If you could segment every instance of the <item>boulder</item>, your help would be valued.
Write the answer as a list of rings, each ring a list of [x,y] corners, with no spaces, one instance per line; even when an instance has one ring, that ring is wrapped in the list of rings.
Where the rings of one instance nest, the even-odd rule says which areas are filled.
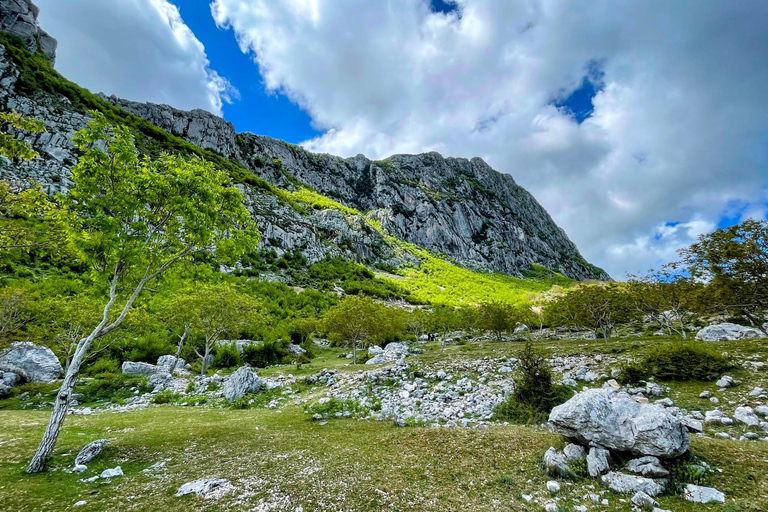
[[[159,357],[157,363],[157,367],[165,368],[170,372],[172,365],[174,370],[183,370],[186,363],[184,359],[178,358],[174,355],[164,355]]]
[[[88,444],[80,451],[75,459],[75,465],[86,465],[99,455],[108,441],[107,439],[99,439]]]
[[[370,345],[368,349],[368,355],[372,357],[374,357],[384,352],[383,348],[377,345]]]
[[[393,342],[385,346],[383,350],[367,361],[366,364],[379,364],[397,360],[406,356],[409,350],[407,342]],[[369,349],[369,354],[371,353]]]
[[[598,447],[591,447],[586,458],[588,472],[591,477],[595,478],[606,472],[610,469],[610,454],[608,450]]]
[[[662,485],[651,479],[643,477],[635,476],[613,471],[601,477],[601,479],[613,492],[625,494],[635,494],[642,492],[650,496],[656,496],[662,492]]]
[[[754,338],[766,338],[765,334],[758,329],[731,323],[722,323],[702,328],[696,335],[696,340],[707,341],[731,341]]]
[[[550,447],[545,453],[543,460],[546,471],[551,476],[571,478],[576,476],[572,469],[569,466],[565,455],[558,452],[554,447]]]
[[[659,405],[638,403],[635,399],[626,393],[607,388],[585,390],[552,410],[549,420],[555,430],[570,439],[584,445],[598,445],[613,451],[667,458],[680,456],[687,451],[690,443],[686,428],[672,412]]]
[[[709,487],[700,486],[692,484],[687,484],[684,493],[684,498],[688,501],[696,503],[725,503],[725,495],[716,489]]]
[[[204,496],[208,494],[212,491],[229,485],[229,480],[225,479],[201,479],[196,481],[185,483],[178,489],[175,495],[179,497],[192,494],[199,496]]]
[[[125,476],[120,466],[105,470],[100,474],[100,478],[104,479],[117,477],[120,476]]]
[[[291,343],[287,345],[287,350],[290,354],[298,356],[302,355],[306,353],[306,350],[302,347],[301,346],[296,344]]]
[[[586,449],[582,446],[576,444],[570,443],[563,448],[563,453],[568,461],[578,460],[582,460],[586,459],[587,455]]]
[[[0,370],[17,374],[27,382],[49,382],[59,379],[64,371],[58,359],[50,349],[35,345],[29,342],[14,342],[11,347],[0,353]]]
[[[257,392],[262,386],[262,381],[251,370],[248,366],[243,366],[236,371],[225,381],[223,389],[223,394],[226,399],[230,401],[238,400],[247,394]]]
[[[651,456],[642,457],[630,460],[627,465],[627,470],[633,473],[648,477],[665,477],[669,475],[669,473],[661,464],[658,458]]]
[[[121,370],[124,375],[133,375],[150,377],[158,373],[167,372],[167,368],[154,365],[148,363],[125,361],[122,365]]]
[[[631,499],[631,503],[641,509],[658,506],[658,502],[657,502],[651,497],[643,491],[638,491]]]
[[[745,407],[737,407],[734,413],[733,418],[737,421],[751,427],[760,425],[760,420],[751,407]]]

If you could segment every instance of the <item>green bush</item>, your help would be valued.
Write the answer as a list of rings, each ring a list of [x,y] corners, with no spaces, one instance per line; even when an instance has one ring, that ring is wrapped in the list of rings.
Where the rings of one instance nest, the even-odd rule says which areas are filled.
[[[237,349],[236,345],[233,343],[224,345],[218,347],[213,361],[212,367],[217,368],[233,368],[241,366],[242,362],[241,354]]]
[[[620,366],[620,374],[616,380],[622,384],[636,384],[649,378],[648,369],[642,364],[634,362],[630,362]]]
[[[732,367],[728,360],[715,350],[701,344],[689,342],[659,345],[650,349],[642,362],[642,366],[647,368],[648,373],[662,380],[676,380],[680,381],[695,380],[709,380],[723,373]]]
[[[520,356],[520,365],[521,369],[515,380],[515,389],[506,401],[495,408],[494,415],[497,420],[507,421],[523,424],[538,424],[546,421],[552,408],[568,400],[574,394],[567,386],[555,385],[552,378],[552,371],[544,355],[534,348],[531,341],[527,340],[524,348]]]
[[[586,459],[576,458],[578,459],[572,459],[567,462],[568,467],[572,470],[574,474],[580,477],[586,477],[588,474],[588,468]]]
[[[287,351],[280,343],[273,341],[265,341],[257,345],[249,345],[244,347],[242,355],[242,361],[251,366],[257,368],[265,368],[272,365],[279,364],[285,357],[289,355]]]
[[[170,390],[165,390],[156,394],[151,398],[150,402],[154,404],[167,404],[174,403],[180,400],[183,396],[178,393],[176,393]]]
[[[101,400],[115,401],[124,400],[135,395],[131,388],[136,387],[141,392],[147,392],[151,390],[151,386],[148,385],[147,379],[140,377],[126,377],[120,374],[106,373],[100,373],[98,377],[88,382],[76,391],[84,395],[81,402],[93,402]]]
[[[99,359],[84,372],[85,375],[92,376],[103,376],[103,374],[120,374],[120,362],[110,357],[104,357]]]

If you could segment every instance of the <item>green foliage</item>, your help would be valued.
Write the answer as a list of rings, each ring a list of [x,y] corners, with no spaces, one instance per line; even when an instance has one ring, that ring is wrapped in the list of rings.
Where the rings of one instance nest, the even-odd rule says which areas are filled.
[[[648,373],[662,380],[676,380],[680,381],[695,380],[709,380],[721,374],[732,367],[729,361],[715,350],[698,343],[673,343],[669,344],[660,344],[649,349],[641,365],[647,369]]]
[[[359,405],[356,401],[348,399],[342,400],[335,398],[330,398],[326,400],[322,399],[312,404],[305,408],[306,412],[313,415],[318,414],[324,419],[338,418],[338,417],[363,415],[367,413],[367,409]]]
[[[256,368],[265,368],[274,365],[279,364],[285,357],[289,355],[282,343],[275,341],[265,341],[256,345],[246,345],[243,349],[241,357],[244,363]]]
[[[650,376],[648,368],[640,363],[630,362],[620,366],[620,374],[616,380],[622,384],[635,384],[647,380]]]
[[[499,342],[503,335],[513,330],[517,323],[517,309],[511,304],[494,301],[490,302],[481,304],[478,310],[479,327],[484,330],[492,332]]]
[[[95,363],[86,369],[84,373],[86,375],[100,377],[104,377],[105,374],[111,374],[116,375],[120,373],[120,365],[119,361],[110,357],[103,357],[98,359]]]
[[[5,132],[5,130],[0,130],[0,154],[10,159],[26,160],[30,160],[39,156],[26,141],[19,141],[11,134]],[[20,130],[36,133],[40,133],[45,131],[43,122],[38,120],[23,117],[15,112],[0,112],[0,125],[9,125]]]
[[[98,377],[88,381],[86,381],[84,385],[76,387],[76,392],[80,393],[84,396],[80,401],[84,403],[102,401],[120,401],[134,396],[134,392],[130,388],[137,388],[141,392],[147,392],[151,390],[151,386],[148,386],[146,378],[138,377],[126,377],[118,373],[101,373]]]
[[[217,368],[235,368],[241,366],[241,355],[234,343],[227,344],[217,347],[213,362],[212,367]]]
[[[151,397],[150,401],[153,404],[166,404],[177,403],[184,397],[180,394],[169,390],[164,390]]]
[[[568,460],[567,464],[574,474],[579,477],[588,477],[588,470],[587,463],[586,459],[576,458]]]
[[[552,371],[543,353],[533,347],[533,343],[528,339],[519,357],[520,370],[515,380],[515,387],[513,393],[501,404],[494,409],[494,417],[499,420],[523,424],[538,424],[546,421],[552,408],[566,401],[572,396],[573,392],[565,386],[552,384]]]
[[[582,285],[573,288],[550,303],[545,310],[547,324],[594,330],[596,337],[600,332],[605,339],[609,339],[616,325],[629,321],[637,315],[637,310],[632,307],[630,296],[624,287],[614,283],[607,284],[592,284]]]

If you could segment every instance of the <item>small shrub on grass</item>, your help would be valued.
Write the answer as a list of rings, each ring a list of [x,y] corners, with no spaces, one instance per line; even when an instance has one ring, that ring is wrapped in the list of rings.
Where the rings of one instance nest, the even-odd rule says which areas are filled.
[[[295,359],[295,363],[299,365],[303,364],[307,364],[311,363],[311,359],[305,354],[301,354]]]
[[[147,383],[147,379],[138,377],[125,377],[120,374],[104,373],[99,375],[77,391],[83,395],[82,403],[99,401],[100,400],[117,401],[127,399],[135,394],[130,388],[138,387],[140,392],[145,392],[152,389]]]
[[[280,363],[284,357],[288,355],[287,351],[277,341],[265,341],[257,345],[249,345],[244,347],[242,355],[243,362],[255,368],[265,368]]]
[[[194,381],[190,381],[186,389],[186,393],[191,393],[195,392],[196,388],[196,385]]]
[[[647,368],[640,364],[635,362],[631,362],[625,364],[620,367],[620,373],[616,380],[623,385],[629,384],[635,384],[648,379],[649,375]]]
[[[708,380],[726,371],[732,367],[728,360],[716,351],[703,345],[694,343],[675,343],[671,344],[659,345],[650,349],[641,364],[647,368],[649,373],[662,380],[676,380],[680,381],[695,380]]]
[[[572,459],[568,460],[567,464],[574,474],[580,477],[586,477],[588,474],[588,469],[586,459]]]
[[[214,357],[212,366],[215,368],[233,368],[241,366],[241,355],[234,344],[227,344],[219,347],[218,348]]]
[[[178,402],[183,396],[170,390],[165,390],[158,393],[151,398],[150,402],[154,404],[168,404]]]
[[[495,408],[494,415],[496,419],[523,424],[538,424],[546,421],[552,408],[568,400],[574,393],[566,386],[553,384],[552,371],[544,355],[533,347],[532,340],[528,339],[520,356],[520,372],[515,381],[515,388],[511,396],[504,402]]]
[[[115,359],[106,357],[98,359],[95,363],[86,370],[85,374],[89,376],[97,376],[108,373],[113,374],[120,374],[120,363]]]
[[[341,400],[334,398],[326,399],[322,399],[305,408],[306,412],[313,415],[318,414],[325,419],[343,416],[345,412],[350,415],[359,415],[364,414],[368,411],[353,400]]]
[[[510,475],[502,475],[496,479],[496,483],[502,486],[506,487],[510,487],[514,485],[515,483],[514,477]]]

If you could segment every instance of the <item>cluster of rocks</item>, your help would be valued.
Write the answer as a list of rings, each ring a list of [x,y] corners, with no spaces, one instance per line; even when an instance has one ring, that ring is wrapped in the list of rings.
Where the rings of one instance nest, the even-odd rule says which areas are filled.
[[[761,338],[765,338],[766,334],[759,329],[731,323],[721,323],[706,327],[697,332],[696,339],[703,341],[733,341],[745,339]]]
[[[586,390],[577,394],[565,403],[553,409],[548,420],[551,427],[572,442],[561,452],[552,447],[544,455],[544,464],[550,475],[558,477],[573,477],[578,475],[578,467],[585,468],[589,477],[598,478],[613,492],[632,495],[632,503],[638,507],[659,506],[653,498],[661,493],[670,474],[664,463],[685,455],[690,445],[689,431],[701,431],[700,423],[681,414],[679,409],[665,403],[642,403],[632,396],[609,385],[602,388]],[[715,489],[688,484],[685,490],[686,500],[704,503],[724,501],[725,497]],[[702,462],[699,471],[706,472],[711,469]],[[619,467],[620,461],[628,458],[628,462]]]
[[[369,346],[368,353],[370,357],[366,362],[367,365],[380,364],[395,361],[399,361],[409,354],[409,345],[404,342],[395,342],[387,344],[384,348],[376,345]]]
[[[61,378],[63,371],[62,367],[58,359],[50,349],[27,342],[15,342],[0,354],[0,397],[6,396],[13,387],[26,382],[41,383],[51,382]]]

